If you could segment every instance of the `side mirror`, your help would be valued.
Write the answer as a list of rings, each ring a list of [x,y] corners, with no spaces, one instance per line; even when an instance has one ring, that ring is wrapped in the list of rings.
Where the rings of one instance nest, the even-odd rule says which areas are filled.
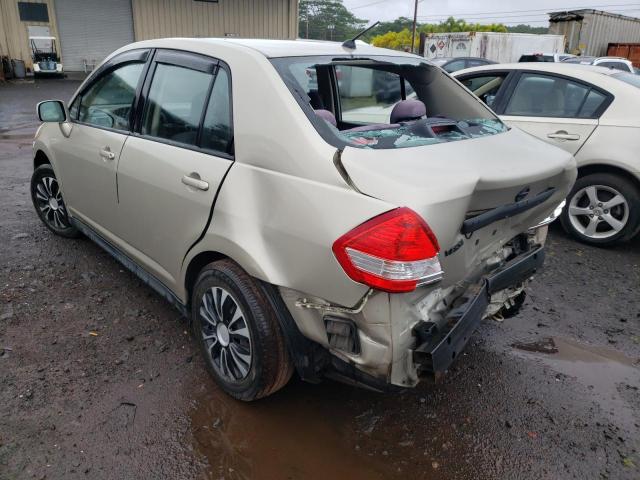
[[[66,108],[63,102],[58,100],[49,100],[41,102],[37,105],[37,111],[40,121],[45,122],[50,122],[61,123],[67,120]]]

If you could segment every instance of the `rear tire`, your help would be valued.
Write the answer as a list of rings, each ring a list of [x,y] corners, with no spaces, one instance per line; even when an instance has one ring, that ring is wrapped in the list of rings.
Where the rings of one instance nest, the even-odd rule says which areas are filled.
[[[635,185],[629,180],[617,174],[603,173],[595,173],[578,178],[567,198],[567,204],[560,217],[561,223],[566,232],[581,242],[596,246],[606,247],[627,241],[634,237],[640,228],[640,193]]]
[[[75,238],[80,236],[80,232],[74,227],[69,218],[60,187],[53,169],[50,164],[43,164],[36,168],[32,175],[30,188],[32,201],[35,209],[39,217],[46,227],[54,233],[63,237],[70,238]]]
[[[276,314],[258,284],[235,263],[229,260],[220,260],[207,265],[201,272],[194,287],[191,302],[191,313],[193,332],[204,356],[207,368],[216,382],[226,393],[241,401],[252,401],[272,394],[287,384],[294,370]]]

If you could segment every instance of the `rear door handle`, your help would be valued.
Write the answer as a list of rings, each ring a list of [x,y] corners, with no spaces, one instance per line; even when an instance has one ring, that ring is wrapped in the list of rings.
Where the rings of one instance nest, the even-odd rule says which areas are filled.
[[[184,175],[182,178],[182,183],[186,185],[200,190],[207,191],[209,187],[209,183],[205,181],[201,180],[199,174],[194,172],[189,175]]]
[[[566,140],[575,141],[580,139],[580,135],[567,133],[566,131],[560,131],[553,133],[549,133],[547,136],[548,138],[553,139]]]
[[[111,152],[110,148],[109,147],[105,147],[99,151],[99,155],[103,158],[109,160],[114,160],[115,158],[115,153]]]

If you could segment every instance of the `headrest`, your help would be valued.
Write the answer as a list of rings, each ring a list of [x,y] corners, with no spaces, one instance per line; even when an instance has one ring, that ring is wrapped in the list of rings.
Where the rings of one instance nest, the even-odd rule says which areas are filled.
[[[409,121],[418,119],[426,115],[426,107],[422,101],[413,99],[409,100],[404,100],[397,103],[392,110],[390,116],[390,124]]]
[[[316,109],[318,110],[314,110],[315,114],[335,127],[337,127],[337,122],[335,117],[333,113],[328,110],[322,109]]]

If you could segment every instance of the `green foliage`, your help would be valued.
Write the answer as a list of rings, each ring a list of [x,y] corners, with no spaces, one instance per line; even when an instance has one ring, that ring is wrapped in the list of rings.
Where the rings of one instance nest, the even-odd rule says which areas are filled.
[[[488,24],[468,23],[462,19],[456,19],[450,16],[447,20],[438,24],[421,24],[417,25],[416,42],[417,46],[419,32],[430,33],[469,32],[508,32],[507,28],[502,24]],[[411,47],[411,20],[408,27],[398,31],[388,31],[387,33],[375,36],[371,39],[371,43],[376,46],[400,50],[405,50]]]
[[[507,28],[502,24],[490,24],[468,23],[463,19],[456,19],[453,17],[449,17],[448,19],[438,24],[423,24],[418,27],[417,31],[427,33],[469,32],[507,32]]]
[[[404,29],[399,32],[390,31],[384,34],[375,36],[372,38],[371,42],[374,46],[379,47],[400,50],[406,50],[411,48],[412,36],[410,29]],[[418,42],[418,38],[416,38],[416,43]]]
[[[400,32],[405,29],[411,31],[413,22],[411,18],[404,17],[400,17],[395,20],[386,22],[382,22],[372,30],[360,38],[364,41],[370,43],[372,39],[378,34],[382,32]]]
[[[515,26],[507,26],[507,31],[511,33],[520,33],[541,34],[548,34],[548,27],[533,27],[529,25],[524,24],[520,24]]]
[[[369,20],[358,18],[354,15],[343,5],[342,0],[300,0],[299,9],[299,37],[312,39],[341,41],[351,38],[364,29]]]

